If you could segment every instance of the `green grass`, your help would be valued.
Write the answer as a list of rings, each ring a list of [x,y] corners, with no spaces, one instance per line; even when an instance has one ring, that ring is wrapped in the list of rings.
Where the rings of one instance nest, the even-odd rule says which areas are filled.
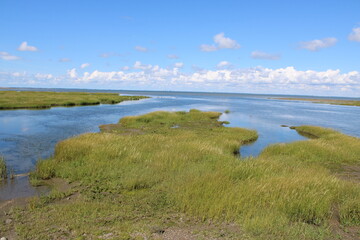
[[[243,143],[257,139],[256,131],[238,128],[228,128],[218,121],[220,113],[192,110],[188,112],[155,112],[141,116],[122,118],[118,124],[100,126],[103,132],[84,134],[58,143],[52,158],[38,162],[36,170],[31,174],[31,178],[39,180],[57,177],[80,184],[72,191],[79,194],[77,198],[66,202],[59,193],[46,199],[34,199],[30,209],[18,213],[16,229],[20,238],[45,239],[64,238],[81,239],[98,238],[110,232],[117,239],[137,239],[140,235],[151,239],[154,226],[166,229],[173,227],[192,229],[201,240],[214,236],[209,233],[220,233],[216,226],[226,229],[227,224],[234,224],[233,230],[224,230],[224,238],[239,239],[335,239],[330,227],[330,220],[333,215],[339,215],[339,223],[343,228],[360,225],[360,189],[358,183],[339,179],[333,174],[344,165],[359,165],[360,140],[329,129],[308,126],[296,127],[297,131],[313,135],[314,139],[286,144],[278,144],[267,147],[259,157],[240,160],[234,154]]]
[[[0,91],[0,110],[13,109],[36,109],[49,108],[59,106],[84,106],[88,105],[109,104],[114,104],[119,103],[123,101],[130,100],[138,100],[147,97],[137,96],[120,96],[116,93],[98,93],[76,92],[44,92],[22,91]]]
[[[0,181],[6,179],[7,177],[7,170],[6,163],[4,157],[0,156]]]

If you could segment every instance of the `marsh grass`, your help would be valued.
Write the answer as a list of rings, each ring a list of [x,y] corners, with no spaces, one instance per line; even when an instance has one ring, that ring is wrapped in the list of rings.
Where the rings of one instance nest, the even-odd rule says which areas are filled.
[[[275,99],[282,100],[301,101],[307,101],[315,103],[324,104],[341,105],[356,106],[360,106],[360,100],[348,100],[330,99],[320,99],[302,98],[273,98]]]
[[[55,177],[64,178],[71,182],[79,182],[81,186],[79,199],[65,204],[48,204],[43,202],[29,212],[25,212],[19,219],[18,235],[28,237],[39,236],[46,237],[49,232],[41,230],[62,226],[63,232],[53,232],[50,238],[65,236],[72,238],[84,235],[98,237],[107,232],[114,233],[118,238],[131,239],[139,232],[151,237],[151,225],[160,224],[165,228],[178,224],[179,220],[168,220],[183,213],[192,218],[190,225],[198,221],[203,222],[234,223],[240,226],[233,238],[268,239],[329,239],[330,234],[329,221],[338,210],[340,224],[344,226],[360,226],[360,209],[359,205],[360,191],[358,183],[341,180],[332,173],[339,170],[343,164],[359,164],[360,142],[358,138],[350,137],[329,129],[308,126],[296,127],[297,131],[315,135],[315,139],[287,144],[277,144],[266,148],[259,157],[240,160],[234,154],[243,143],[257,139],[256,131],[238,128],[228,128],[218,121],[220,113],[193,110],[189,112],[154,112],[146,115],[122,118],[118,124],[106,125],[101,126],[102,132],[85,134],[58,143],[53,158],[38,162],[36,170],[31,174],[31,178],[38,181]]]
[[[84,106],[88,105],[109,104],[114,104],[119,103],[123,101],[130,100],[138,100],[147,97],[137,96],[119,96],[119,94],[113,93],[97,93],[75,92],[45,92],[23,91],[0,91],[0,110],[13,109],[25,109],[30,108],[39,109],[44,109],[59,106],[65,106],[69,107],[74,106]]]
[[[6,163],[4,157],[0,156],[0,181],[7,179],[7,168]]]

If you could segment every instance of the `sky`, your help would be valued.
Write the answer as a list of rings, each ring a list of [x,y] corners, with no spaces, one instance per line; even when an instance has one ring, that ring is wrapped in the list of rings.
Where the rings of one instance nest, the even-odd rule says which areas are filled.
[[[141,0],[136,1],[96,0],[81,1],[67,0],[58,1],[40,0],[0,0],[0,87],[80,88],[97,89],[229,92],[360,97],[360,0],[296,0],[292,1],[268,0],[179,1]]]

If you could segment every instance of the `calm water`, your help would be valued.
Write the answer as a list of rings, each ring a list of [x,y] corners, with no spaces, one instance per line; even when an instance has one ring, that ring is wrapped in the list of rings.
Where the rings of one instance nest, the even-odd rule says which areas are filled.
[[[66,108],[60,107],[44,110],[22,110],[0,111],[0,154],[5,157],[8,167],[13,169],[17,173],[23,173],[31,171],[38,159],[50,157],[53,152],[55,144],[59,141],[82,133],[99,131],[98,126],[102,124],[115,123],[123,116],[143,114],[157,110],[168,110],[172,111],[187,110],[194,108],[206,111],[221,111],[230,110],[230,114],[223,114],[221,120],[228,120],[231,126],[244,127],[258,130],[259,139],[251,145],[243,146],[240,150],[241,157],[258,155],[263,148],[272,143],[297,141],[305,139],[289,128],[279,127],[283,124],[290,126],[294,126],[307,124],[333,128],[350,135],[360,137],[360,107],[328,105],[324,104],[314,104],[309,102],[287,101],[268,99],[275,96],[241,94],[190,93],[166,92],[108,91],[134,95],[146,95],[153,98],[138,101],[126,102],[115,105],[106,105]],[[25,180],[18,180],[17,184],[8,183],[0,187],[0,199],[11,199],[8,188],[19,196],[32,195],[38,190],[30,188]],[[57,91],[70,91],[66,90],[57,89]]]

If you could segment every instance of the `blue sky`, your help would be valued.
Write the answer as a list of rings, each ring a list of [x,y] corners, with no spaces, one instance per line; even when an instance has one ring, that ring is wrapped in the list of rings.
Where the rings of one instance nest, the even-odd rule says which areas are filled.
[[[50,1],[0,0],[0,87],[49,87],[160,90],[210,91],[355,96],[360,98],[360,1],[356,0],[334,1],[330,0],[307,1],[228,1],[108,1]]]

